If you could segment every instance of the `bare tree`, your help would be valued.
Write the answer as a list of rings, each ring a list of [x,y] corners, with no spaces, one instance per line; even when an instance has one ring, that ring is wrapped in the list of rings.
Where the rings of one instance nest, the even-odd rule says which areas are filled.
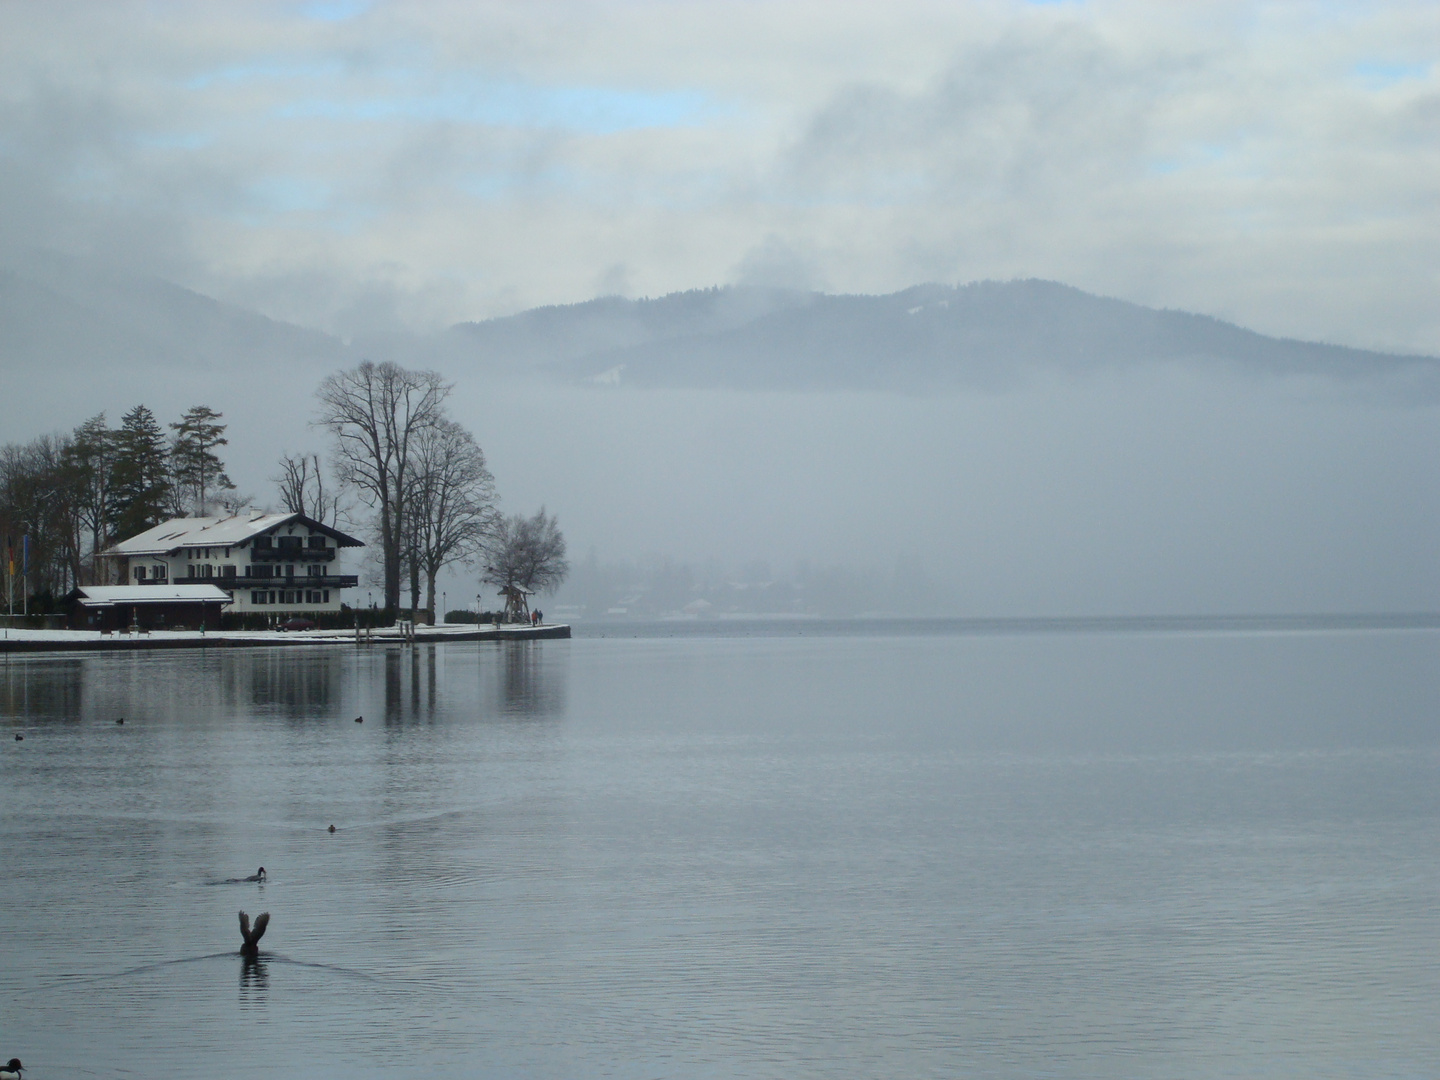
[[[5,600],[18,584],[22,606],[28,606],[28,598],[60,594],[79,581],[81,552],[85,529],[80,512],[81,487],[78,472],[69,465],[69,438],[44,434],[27,444],[10,444],[0,448],[0,535],[6,539],[5,572],[13,577],[7,583]]]
[[[402,550],[413,474],[413,457],[420,434],[441,419],[444,401],[451,389],[435,371],[410,371],[390,362],[379,364],[367,360],[353,369],[328,375],[316,393],[321,406],[315,423],[327,429],[335,439],[335,459],[341,480],[354,486],[376,510],[380,534],[385,606],[399,607]]]
[[[77,505],[82,525],[88,534],[91,584],[97,583],[101,565],[94,557],[111,542],[111,514],[110,503],[116,452],[116,433],[108,428],[105,413],[101,412],[76,428],[66,452],[68,466],[78,484]]]
[[[415,448],[414,467],[407,535],[407,559],[411,572],[412,606],[423,574],[426,587],[426,607],[434,613],[437,575],[448,564],[472,561],[497,525],[494,479],[486,466],[484,454],[469,431],[453,420],[443,419],[421,432]]]
[[[280,458],[280,475],[272,478],[279,491],[282,504],[287,512],[303,514],[323,524],[337,528],[345,514],[342,494],[326,487],[323,471],[318,454],[287,455]]]
[[[513,616],[524,609],[526,594],[551,592],[561,584],[569,571],[565,542],[554,516],[547,517],[543,506],[532,519],[517,515],[499,520],[486,549],[486,563],[480,581],[496,586],[507,599],[507,609]]]

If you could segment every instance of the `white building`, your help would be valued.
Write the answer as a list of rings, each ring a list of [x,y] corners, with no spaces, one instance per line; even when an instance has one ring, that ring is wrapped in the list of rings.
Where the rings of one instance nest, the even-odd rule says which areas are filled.
[[[230,516],[173,519],[115,545],[103,554],[116,560],[119,580],[129,585],[213,585],[223,590],[233,601],[226,609],[230,613],[258,612],[276,614],[340,611],[343,589],[356,587],[358,577],[341,573],[340,549],[365,546],[361,541],[298,513],[274,514],[252,511]]]

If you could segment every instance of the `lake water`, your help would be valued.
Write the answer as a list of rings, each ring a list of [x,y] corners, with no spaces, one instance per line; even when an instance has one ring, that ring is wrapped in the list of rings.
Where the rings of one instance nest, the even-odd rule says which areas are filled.
[[[1440,1052],[1440,629],[1290,622],[1271,625],[736,624],[589,627],[569,642],[148,652],[121,656],[0,656],[0,848],[0,1059],[20,1055],[30,1080],[82,1077],[1059,1077],[1434,1077]],[[236,910],[273,915],[258,963],[240,959]],[[265,865],[268,884],[220,884]]]

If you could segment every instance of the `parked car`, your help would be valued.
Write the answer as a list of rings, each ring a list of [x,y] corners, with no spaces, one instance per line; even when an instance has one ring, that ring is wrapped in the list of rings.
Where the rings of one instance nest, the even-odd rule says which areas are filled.
[[[314,629],[316,625],[314,621],[303,617],[296,617],[282,623],[280,629],[288,631],[301,631]]]

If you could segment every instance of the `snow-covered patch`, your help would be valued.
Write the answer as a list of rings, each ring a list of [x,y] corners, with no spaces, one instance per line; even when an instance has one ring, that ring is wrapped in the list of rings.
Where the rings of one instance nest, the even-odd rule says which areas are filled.
[[[22,643],[51,643],[59,645],[106,644],[125,642],[137,644],[191,642],[204,643],[289,644],[355,642],[357,635],[356,629],[289,631],[277,630],[238,630],[216,631],[184,630],[154,630],[128,634],[118,632],[106,634],[96,630],[38,629],[0,628],[0,645],[7,641]],[[556,624],[545,624],[536,628],[523,624],[449,624],[415,627],[414,636],[416,641],[442,641],[448,638],[463,638],[480,632],[522,636],[540,629],[554,629]],[[378,642],[407,640],[405,635],[395,626],[359,631],[360,640]]]

